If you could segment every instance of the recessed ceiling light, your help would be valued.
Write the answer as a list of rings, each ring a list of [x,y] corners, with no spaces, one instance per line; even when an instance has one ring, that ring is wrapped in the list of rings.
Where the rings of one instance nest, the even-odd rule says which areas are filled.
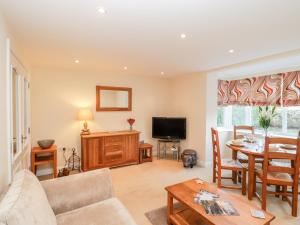
[[[99,6],[98,11],[100,14],[105,14],[106,13],[106,9],[102,7],[100,7]]]
[[[124,66],[124,70],[127,70],[128,69],[127,66]]]
[[[164,72],[161,72],[161,75],[164,75]]]
[[[181,39],[185,39],[186,38],[186,34],[183,33],[180,35]]]
[[[77,64],[80,62],[77,58],[74,62]]]
[[[231,49],[227,52],[231,53],[234,53],[234,49]]]

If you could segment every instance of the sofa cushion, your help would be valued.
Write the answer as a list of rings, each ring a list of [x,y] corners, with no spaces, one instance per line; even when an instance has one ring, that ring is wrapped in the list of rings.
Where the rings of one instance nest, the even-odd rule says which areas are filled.
[[[4,197],[0,204],[0,224],[2,223],[8,225],[56,225],[56,218],[50,206],[45,193],[40,183],[34,174],[26,170],[22,170],[16,174],[12,183],[8,191]]]
[[[120,201],[116,198],[111,198],[101,202],[95,203],[78,209],[61,214],[57,215],[57,224],[60,225],[137,225],[129,214],[127,210]]]
[[[55,215],[63,213],[95,203],[111,198],[114,194],[110,173],[109,169],[105,168],[72,175],[44,181],[41,182],[47,196],[50,205],[53,210]]]

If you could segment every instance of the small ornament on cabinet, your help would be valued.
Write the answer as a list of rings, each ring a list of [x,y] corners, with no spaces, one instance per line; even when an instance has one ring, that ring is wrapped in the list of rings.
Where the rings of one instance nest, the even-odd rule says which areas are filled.
[[[133,124],[135,123],[135,119],[134,118],[131,118],[127,119],[127,121],[128,122],[130,126],[130,129],[132,132],[133,128]]]

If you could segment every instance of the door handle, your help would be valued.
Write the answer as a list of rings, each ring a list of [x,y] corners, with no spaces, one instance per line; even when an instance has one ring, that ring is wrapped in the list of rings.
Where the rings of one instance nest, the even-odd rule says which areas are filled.
[[[21,137],[22,139],[22,143],[23,143],[27,140],[27,136],[22,135]]]

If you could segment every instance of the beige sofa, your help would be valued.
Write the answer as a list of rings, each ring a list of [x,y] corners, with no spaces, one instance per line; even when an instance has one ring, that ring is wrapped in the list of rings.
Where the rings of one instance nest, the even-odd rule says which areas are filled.
[[[35,175],[26,170],[21,171],[17,173],[12,184],[0,204],[0,224],[3,225],[136,225],[136,224],[126,209],[122,204],[114,195],[109,169],[102,169],[93,171],[45,181],[39,182]]]

